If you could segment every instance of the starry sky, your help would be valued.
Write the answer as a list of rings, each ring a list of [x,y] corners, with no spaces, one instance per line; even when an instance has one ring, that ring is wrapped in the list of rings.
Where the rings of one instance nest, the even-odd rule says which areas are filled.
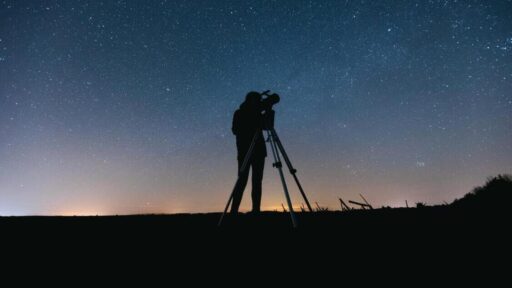
[[[359,192],[374,206],[405,206],[405,201],[438,204],[460,197],[493,175],[512,172],[512,1],[196,1],[0,1],[0,6],[0,215],[67,215],[202,212],[222,211],[236,179],[236,145],[231,130],[232,115],[249,91],[273,90],[281,95],[281,102],[275,106],[277,130],[311,202],[339,210],[338,197],[360,201]],[[278,174],[267,157],[264,182],[262,209],[273,210],[285,202]],[[297,207],[302,201],[290,176],[291,197]],[[250,208],[250,192],[248,187],[241,208]]]

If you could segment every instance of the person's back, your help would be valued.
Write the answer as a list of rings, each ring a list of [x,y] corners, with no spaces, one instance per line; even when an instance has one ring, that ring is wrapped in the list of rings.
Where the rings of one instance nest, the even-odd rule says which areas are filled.
[[[237,213],[239,208],[245,187],[248,179],[249,169],[252,168],[252,200],[253,212],[259,212],[261,200],[261,185],[263,174],[265,156],[267,156],[265,144],[262,131],[263,120],[261,106],[261,94],[254,92],[249,92],[246,97],[246,101],[241,104],[239,109],[235,111],[233,118],[232,132],[236,137],[237,150],[238,170],[239,178],[233,196],[233,204],[231,208],[231,213]],[[256,136],[254,148],[248,160],[244,171],[240,171],[245,158],[254,137]]]
[[[246,102],[244,102],[237,111],[236,109],[233,119],[232,132],[236,136],[237,148],[238,153],[237,158],[243,160],[255,135],[255,133],[258,133],[252,157],[266,157],[266,150],[262,130],[261,130],[263,122],[261,111],[257,106],[251,105]]]

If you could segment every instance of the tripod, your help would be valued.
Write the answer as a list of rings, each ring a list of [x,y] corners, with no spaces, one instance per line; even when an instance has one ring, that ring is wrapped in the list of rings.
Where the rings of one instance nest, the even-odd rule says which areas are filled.
[[[281,154],[290,172],[293,177],[308,208],[310,212],[313,212],[312,208],[296,174],[297,170],[293,166],[273,126],[273,120],[271,126],[267,123],[271,122],[265,116],[266,122],[267,140],[270,144],[274,160],[273,167],[278,169],[284,192],[292,221],[293,227],[296,228],[298,224],[295,213],[293,209],[291,200],[288,189],[282,169]],[[254,150],[256,141],[262,130],[260,127],[255,133],[251,143],[242,163],[239,175],[247,169],[249,160]],[[234,194],[240,180],[239,176],[232,191],[223,213],[218,223],[219,227],[222,223],[223,219],[227,212],[233,200]],[[274,112],[275,111],[271,110],[272,121]]]

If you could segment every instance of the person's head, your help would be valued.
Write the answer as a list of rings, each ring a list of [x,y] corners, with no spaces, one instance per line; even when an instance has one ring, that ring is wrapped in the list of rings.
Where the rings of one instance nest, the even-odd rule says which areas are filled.
[[[248,93],[247,93],[246,97],[245,102],[246,105],[254,107],[258,105],[261,101],[262,97],[260,93],[252,91]]]

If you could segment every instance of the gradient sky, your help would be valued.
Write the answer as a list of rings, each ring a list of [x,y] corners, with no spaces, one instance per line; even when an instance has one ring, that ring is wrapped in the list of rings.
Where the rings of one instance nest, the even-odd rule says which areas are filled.
[[[360,192],[374,205],[405,206],[405,201],[438,204],[460,197],[493,175],[512,172],[512,1],[126,1],[69,1],[0,1],[0,215],[54,214],[67,215],[145,213],[205,212],[222,210],[236,179],[236,142],[230,131],[232,115],[248,91],[270,89],[281,95],[281,101],[276,107],[276,127],[311,201],[338,210],[338,196],[358,201]],[[271,210],[285,202],[277,173],[267,157],[262,207]],[[294,184],[288,180],[296,206],[302,202]],[[248,188],[241,208],[251,205]]]

